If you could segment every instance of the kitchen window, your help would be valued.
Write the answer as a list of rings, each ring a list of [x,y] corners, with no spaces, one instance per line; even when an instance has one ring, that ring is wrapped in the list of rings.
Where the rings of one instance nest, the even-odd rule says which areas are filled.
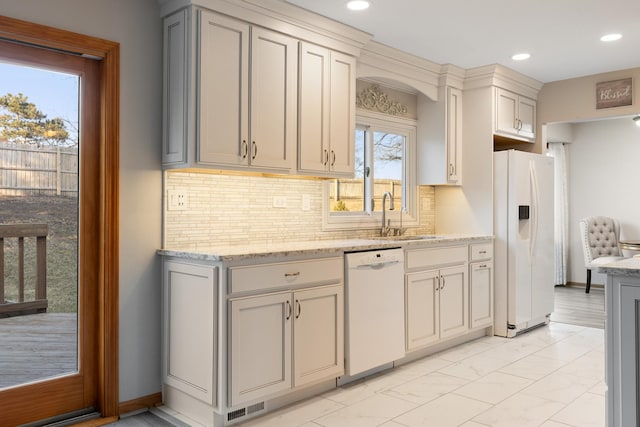
[[[416,121],[367,111],[358,111],[354,141],[355,177],[330,180],[325,187],[324,229],[376,228],[381,226],[382,204],[383,195],[388,192],[392,195],[394,211],[389,211],[390,199],[386,201],[387,218],[391,218],[393,227],[417,225],[415,170],[416,134]]]

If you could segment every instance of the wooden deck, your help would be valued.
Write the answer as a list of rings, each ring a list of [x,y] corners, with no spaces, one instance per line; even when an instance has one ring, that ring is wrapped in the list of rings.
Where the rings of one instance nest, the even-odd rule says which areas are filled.
[[[40,313],[6,318],[0,318],[0,389],[56,376],[77,371],[77,330],[76,313]]]

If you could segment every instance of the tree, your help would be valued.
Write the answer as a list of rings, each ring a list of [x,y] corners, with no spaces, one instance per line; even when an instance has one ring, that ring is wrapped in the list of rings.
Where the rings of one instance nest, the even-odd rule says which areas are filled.
[[[39,145],[72,145],[75,143],[69,140],[69,133],[66,128],[65,121],[61,118],[48,119],[46,115],[37,108],[35,104],[28,102],[28,97],[20,93],[16,95],[9,93],[0,97],[0,139],[4,139],[10,142],[34,144]]]

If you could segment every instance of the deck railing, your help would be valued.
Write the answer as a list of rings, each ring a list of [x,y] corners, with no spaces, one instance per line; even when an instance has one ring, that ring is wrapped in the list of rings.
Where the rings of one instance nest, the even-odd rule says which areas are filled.
[[[45,224],[12,224],[10,225],[0,225],[0,317],[39,312],[46,312],[48,304],[46,293],[46,240],[49,227]],[[18,259],[17,278],[18,290],[17,301],[7,301],[5,293],[5,239],[16,238],[18,245]],[[25,238],[36,238],[36,278],[34,299],[30,301],[25,301],[25,253],[24,246]]]

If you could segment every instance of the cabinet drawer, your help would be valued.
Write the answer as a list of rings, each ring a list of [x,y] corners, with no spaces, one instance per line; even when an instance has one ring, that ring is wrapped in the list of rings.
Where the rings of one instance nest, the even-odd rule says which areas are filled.
[[[251,266],[230,267],[229,280],[230,293],[272,290],[276,288],[284,288],[297,287],[301,285],[308,285],[338,283],[342,283],[344,272],[342,257],[320,259],[278,263],[263,264]]]
[[[407,269],[422,268],[465,263],[468,259],[468,245],[460,246],[433,248],[410,250],[406,252],[406,257]]]
[[[470,244],[470,257],[471,261],[490,259],[493,258],[493,243],[481,243],[479,244]]]

